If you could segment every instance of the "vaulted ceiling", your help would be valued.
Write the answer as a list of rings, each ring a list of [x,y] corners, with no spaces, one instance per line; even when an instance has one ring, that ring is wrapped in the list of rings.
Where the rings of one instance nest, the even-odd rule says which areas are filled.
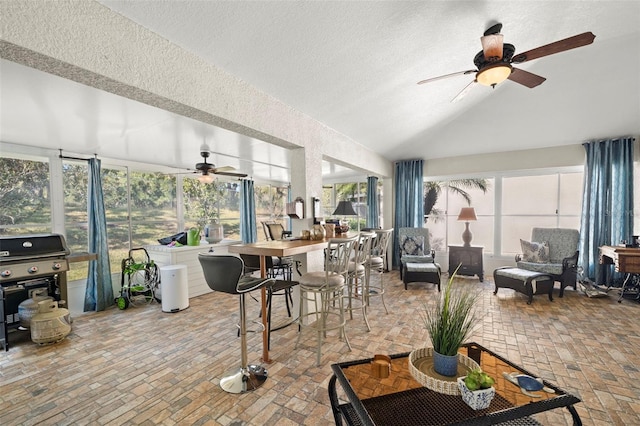
[[[138,1],[98,0],[102,5],[124,16],[390,160],[409,158],[431,159],[574,144],[589,139],[640,133],[640,1],[266,1]],[[1,78],[2,87],[1,138],[5,142],[65,149],[114,157],[126,151],[127,158],[144,161],[149,150],[136,150],[133,140],[153,138],[158,153],[167,152],[167,158],[155,162],[187,168],[199,160],[198,147],[204,141],[213,145],[215,164],[231,165],[260,178],[287,181],[287,150],[112,95],[3,60]],[[450,102],[475,76],[460,75],[422,85],[415,84],[423,79],[475,68],[472,59],[481,49],[480,37],[489,26],[501,21],[505,43],[514,44],[517,53],[591,30],[597,37],[591,45],[523,63],[517,67],[548,79],[533,90],[508,80],[493,88],[478,85],[459,101]],[[104,132],[98,140],[112,140],[99,146],[86,146],[86,132]],[[224,150],[240,139],[249,148],[243,152]],[[183,151],[176,155],[176,140]],[[325,163],[325,173],[330,174],[330,163]],[[45,123],[45,129],[30,123]]]

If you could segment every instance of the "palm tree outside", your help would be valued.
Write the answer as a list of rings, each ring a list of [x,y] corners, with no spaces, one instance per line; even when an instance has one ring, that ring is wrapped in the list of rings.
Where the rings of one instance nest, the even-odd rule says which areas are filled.
[[[488,179],[474,178],[472,179],[456,179],[445,182],[441,181],[427,181],[424,185],[424,206],[425,224],[431,218],[435,221],[439,221],[439,216],[441,217],[445,212],[434,208],[439,198],[442,194],[444,189],[448,189],[450,193],[461,196],[467,203],[470,207],[472,199],[468,191],[474,189],[486,193],[489,188],[489,183]]]

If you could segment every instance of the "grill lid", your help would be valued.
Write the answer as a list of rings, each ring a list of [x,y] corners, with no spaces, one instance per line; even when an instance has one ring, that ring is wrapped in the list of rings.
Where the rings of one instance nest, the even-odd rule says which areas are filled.
[[[56,256],[65,256],[70,254],[70,251],[66,244],[64,236],[59,234],[38,234],[34,235],[0,237],[0,262],[8,262],[23,259],[38,258]]]

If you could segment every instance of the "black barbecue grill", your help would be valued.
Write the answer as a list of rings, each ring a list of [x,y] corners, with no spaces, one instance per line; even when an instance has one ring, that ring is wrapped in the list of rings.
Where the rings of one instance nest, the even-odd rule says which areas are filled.
[[[60,281],[69,269],[67,257],[70,253],[63,236],[58,234],[41,234],[22,236],[0,237],[0,342],[6,351],[9,347],[8,339],[10,331],[19,329],[20,323],[18,316],[18,308],[21,302],[28,299],[36,292],[40,293],[45,292],[56,300],[60,301]]]

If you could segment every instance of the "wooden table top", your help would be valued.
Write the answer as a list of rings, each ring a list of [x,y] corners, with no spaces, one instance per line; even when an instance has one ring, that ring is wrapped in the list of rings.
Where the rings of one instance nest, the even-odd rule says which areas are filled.
[[[614,253],[619,255],[622,254],[626,256],[640,256],[640,248],[627,247],[619,246],[601,246],[600,251],[605,255],[614,254]]]
[[[640,273],[640,248],[633,248],[618,246],[600,246],[600,263],[606,264],[609,263],[614,263],[616,272],[629,273]]]
[[[306,253],[317,250],[320,250],[326,247],[330,239],[325,238],[321,240],[303,240],[299,239],[285,240],[274,240],[254,243],[233,245],[228,246],[228,251],[231,253],[256,255],[267,256],[275,256],[280,257]]]

